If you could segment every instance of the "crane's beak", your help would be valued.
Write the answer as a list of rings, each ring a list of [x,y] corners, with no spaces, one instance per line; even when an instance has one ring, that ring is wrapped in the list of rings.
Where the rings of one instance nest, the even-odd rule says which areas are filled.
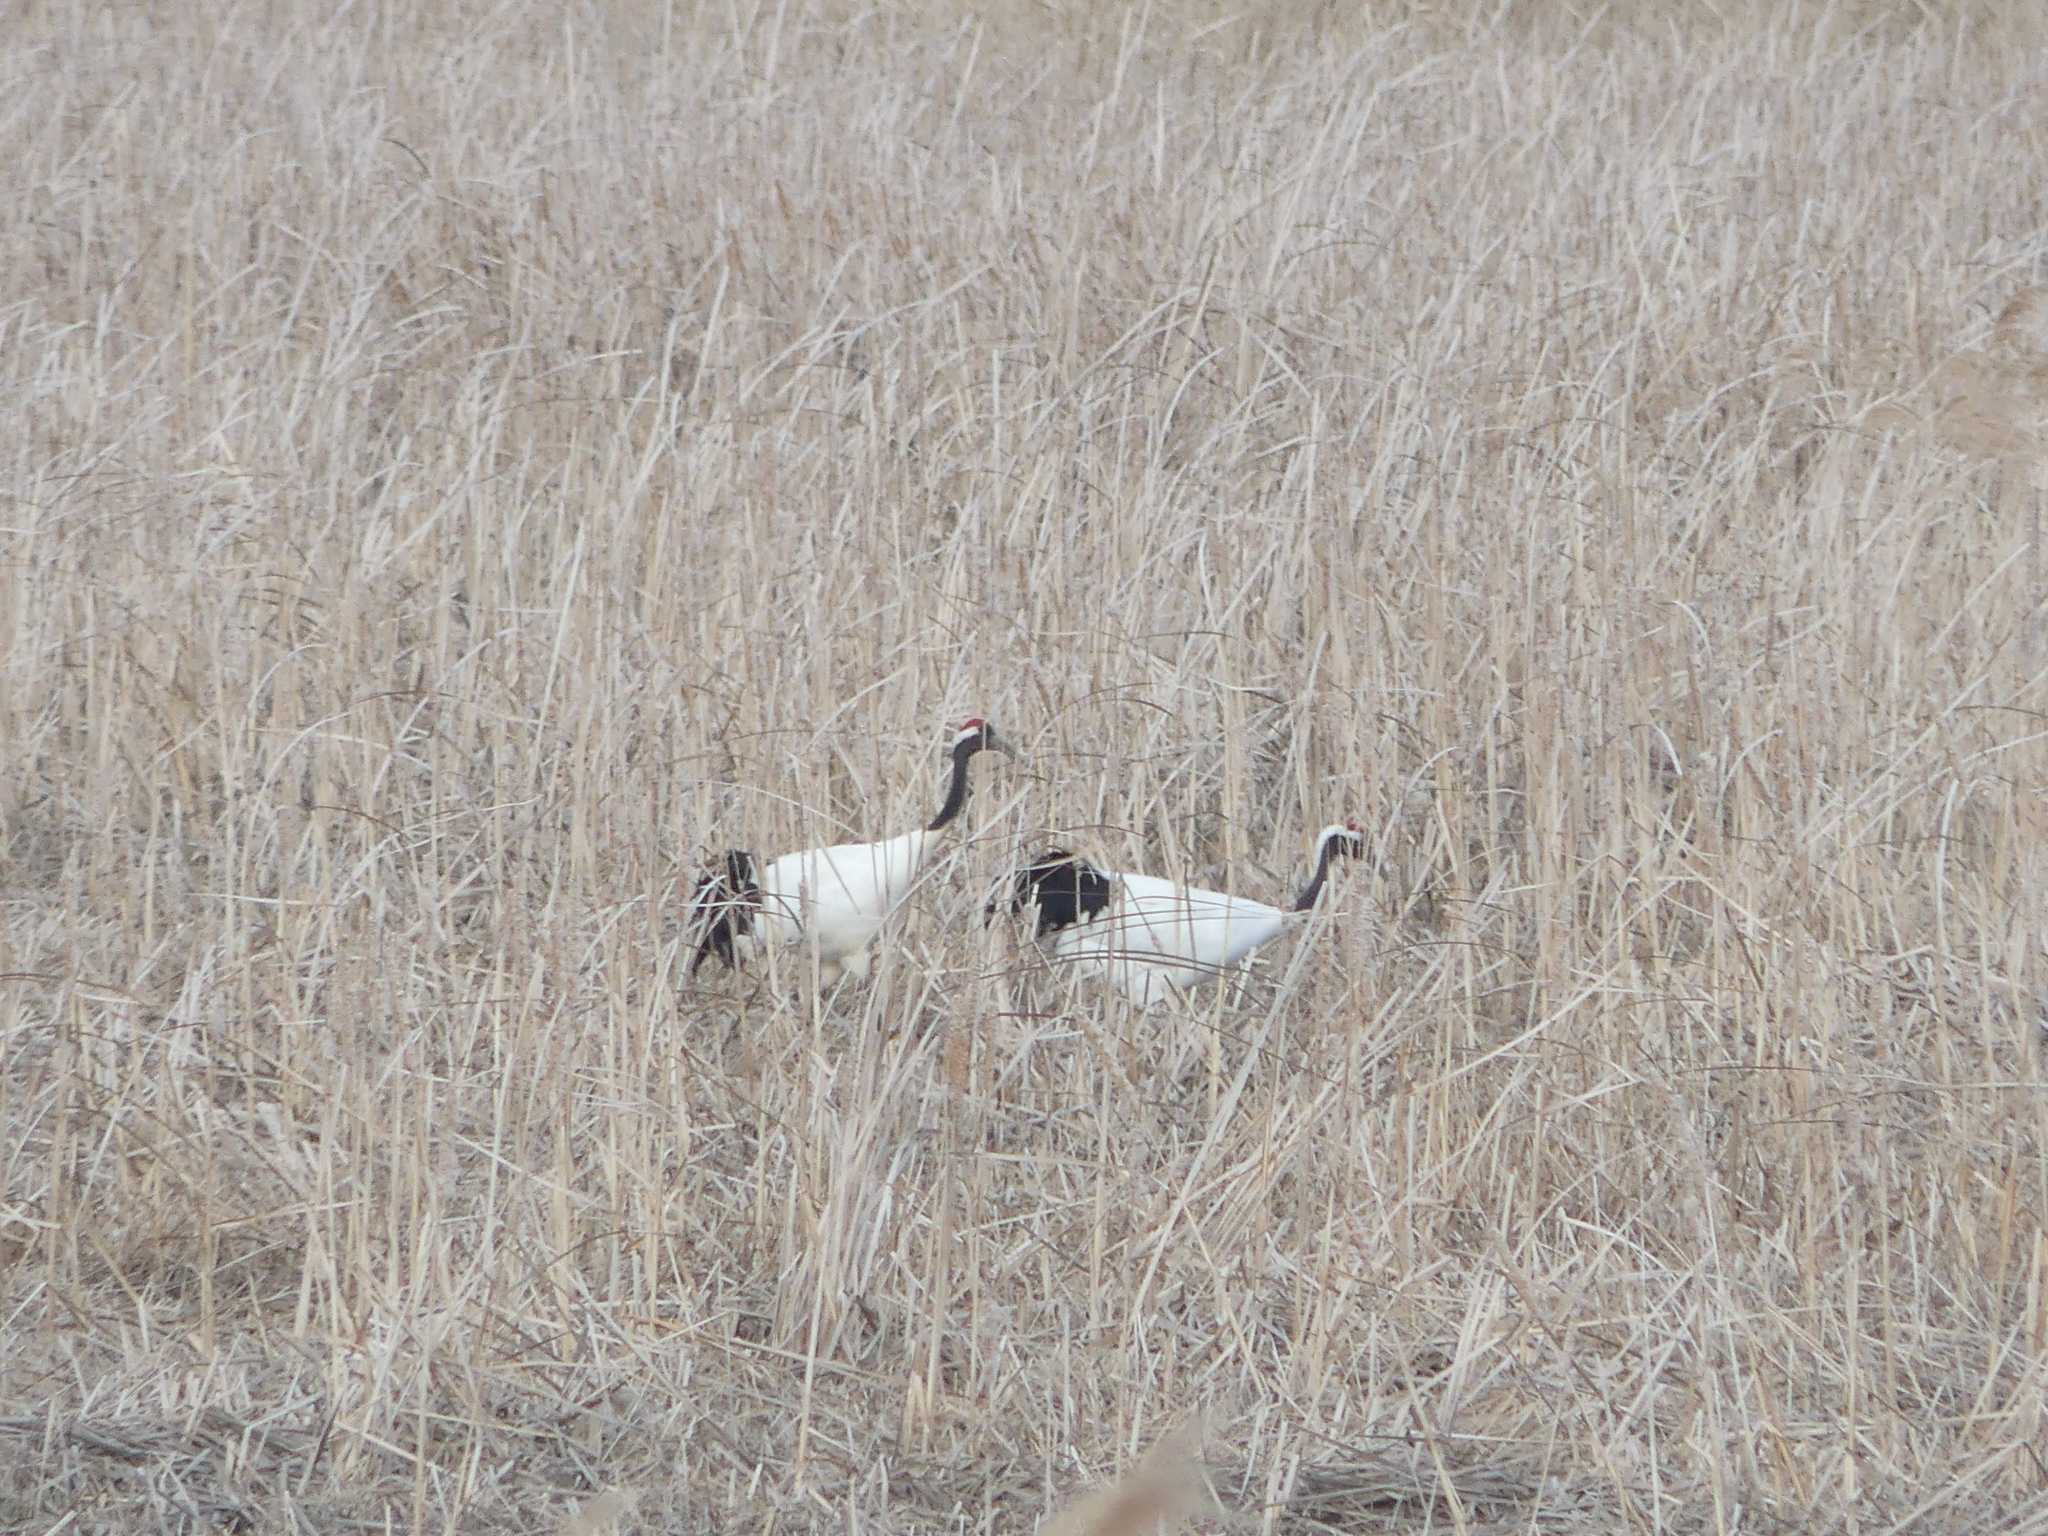
[[[984,736],[984,744],[986,748],[1000,753],[1014,760],[1021,760],[1021,752],[1009,742],[1007,738],[991,730]]]

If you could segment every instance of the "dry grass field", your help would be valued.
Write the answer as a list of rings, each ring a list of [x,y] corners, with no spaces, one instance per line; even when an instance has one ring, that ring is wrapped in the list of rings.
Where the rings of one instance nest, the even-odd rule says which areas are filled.
[[[822,0],[158,5],[17,0],[0,15],[0,495],[0,897],[0,1529],[45,1532],[1023,1532],[1136,1466],[1124,1497],[1081,1501],[1059,1531],[1360,1532],[2048,1532],[2047,579],[2039,450],[2048,394],[2048,16],[2001,4],[1083,3],[987,6]],[[1356,815],[1370,848],[1241,985],[1145,1012],[1057,974],[981,903],[1018,856],[1056,837],[1109,862],[1273,900],[1294,888],[1316,828]],[[705,857],[906,831],[931,815],[952,725],[981,713],[1025,753],[976,762],[976,795],[861,981],[829,991],[689,962],[683,907]]]

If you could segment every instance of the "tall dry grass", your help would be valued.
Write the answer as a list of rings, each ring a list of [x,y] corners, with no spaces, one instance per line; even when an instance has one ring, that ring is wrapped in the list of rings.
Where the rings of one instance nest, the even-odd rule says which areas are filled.
[[[2026,6],[1257,6],[573,5],[127,6],[24,0],[5,13],[0,314],[5,897],[0,997],[0,1525],[31,1530],[1022,1530],[1135,1464],[1139,1481],[1065,1519],[1244,1530],[2047,1530],[2048,1244],[2041,1025],[2048,644],[2040,531],[2043,25]],[[990,881],[1044,835],[1260,897],[1288,887],[1314,827],[1351,813],[1375,831],[1319,921],[1238,994],[1148,1016],[1061,985],[978,913]],[[818,1000],[680,964],[680,899],[703,852],[895,832],[929,815],[947,723],[985,712],[1031,751],[1026,770],[995,765],[867,984]],[[1142,1451],[1199,1416],[1201,1484]]]

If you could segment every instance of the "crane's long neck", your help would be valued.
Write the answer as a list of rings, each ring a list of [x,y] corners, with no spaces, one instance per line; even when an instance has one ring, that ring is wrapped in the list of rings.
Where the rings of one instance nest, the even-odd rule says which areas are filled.
[[[1335,840],[1325,838],[1319,846],[1316,866],[1311,877],[1298,893],[1291,910],[1298,913],[1307,912],[1314,907],[1327,880]]]
[[[963,741],[955,746],[952,753],[951,773],[945,800],[936,815],[927,825],[926,831],[938,831],[954,820],[964,806],[969,795],[969,763],[980,743],[972,741]]]

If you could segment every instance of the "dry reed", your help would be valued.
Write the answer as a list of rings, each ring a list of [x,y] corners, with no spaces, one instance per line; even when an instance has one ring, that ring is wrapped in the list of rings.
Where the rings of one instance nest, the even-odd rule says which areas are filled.
[[[111,6],[25,0],[3,18],[11,219],[0,227],[6,897],[0,1007],[0,1526],[24,1530],[1025,1532],[1196,1414],[1213,1502],[1125,1508],[1229,1530],[2048,1531],[2048,1106],[2040,1062],[2048,674],[2039,523],[2042,23],[2029,6],[1392,4],[965,8],[892,3]],[[1133,866],[1254,892],[1282,890],[1312,829],[1355,814],[1375,833],[1319,920],[1237,993],[1143,1016],[1048,976],[979,905],[1015,852],[1055,833]],[[704,852],[890,833],[928,814],[946,722],[986,712],[1032,752],[1029,773],[992,773],[865,984],[816,1000],[679,963],[679,902]]]

